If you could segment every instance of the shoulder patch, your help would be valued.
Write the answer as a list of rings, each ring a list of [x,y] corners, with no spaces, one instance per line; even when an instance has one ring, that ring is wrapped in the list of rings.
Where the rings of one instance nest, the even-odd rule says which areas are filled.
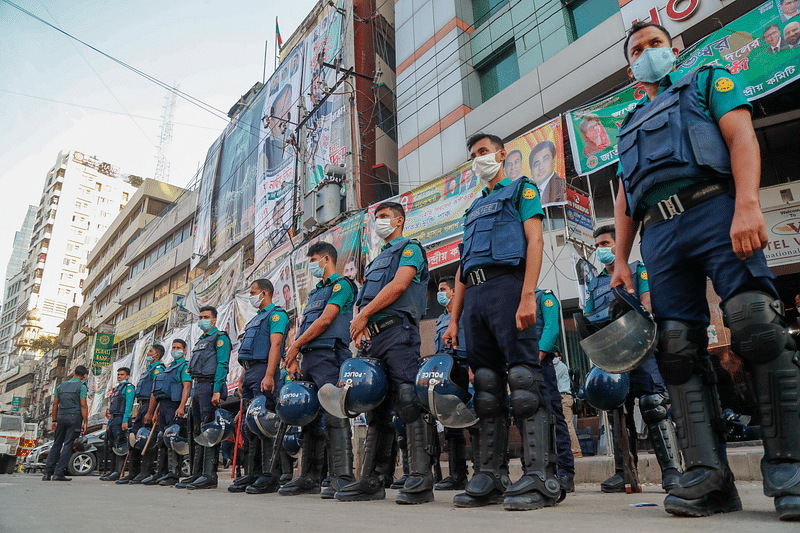
[[[405,257],[409,257],[413,256],[413,252],[414,253],[412,249],[406,249],[405,251],[404,249],[403,256]]]
[[[544,301],[544,305],[547,307],[551,307],[554,305],[554,301],[553,300],[548,298]]]
[[[334,286],[332,290],[335,293],[340,291],[341,289],[341,284],[337,282]]]
[[[714,84],[714,88],[719,92],[728,92],[734,88],[734,83],[730,78],[726,77],[721,77],[716,80]]]
[[[277,322],[280,320],[280,316],[278,313],[274,313],[271,318],[271,319],[273,322]]]
[[[530,188],[525,188],[523,192],[523,198],[528,199],[532,199],[536,197],[536,193],[534,189]]]
[[[642,271],[640,275],[641,279],[643,280],[647,280],[648,278],[647,272],[646,271]]]
[[[218,339],[217,343],[217,347],[222,347],[224,345],[224,341],[222,339]]]
[[[153,375],[158,375],[161,371],[160,369],[156,368],[153,373],[155,374]]]

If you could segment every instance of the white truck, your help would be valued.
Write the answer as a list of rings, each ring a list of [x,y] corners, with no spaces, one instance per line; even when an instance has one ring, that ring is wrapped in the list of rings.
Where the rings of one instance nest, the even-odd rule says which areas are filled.
[[[5,414],[0,414],[0,474],[12,474],[16,468],[17,458],[17,453],[21,440],[25,433],[25,424],[22,416]]]

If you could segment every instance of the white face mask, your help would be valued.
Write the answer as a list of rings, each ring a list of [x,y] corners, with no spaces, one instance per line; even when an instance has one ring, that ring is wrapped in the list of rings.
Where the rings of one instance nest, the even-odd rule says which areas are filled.
[[[386,239],[388,237],[394,232],[396,228],[392,224],[393,218],[386,218],[382,219],[375,219],[375,232],[378,237],[382,239]]]
[[[257,309],[260,309],[262,297],[260,292],[259,294],[252,295],[250,296],[249,301],[251,305]]]
[[[480,156],[474,158],[472,162],[472,171],[482,182],[487,183],[496,176],[502,166],[502,162],[498,162],[495,157],[497,152]]]

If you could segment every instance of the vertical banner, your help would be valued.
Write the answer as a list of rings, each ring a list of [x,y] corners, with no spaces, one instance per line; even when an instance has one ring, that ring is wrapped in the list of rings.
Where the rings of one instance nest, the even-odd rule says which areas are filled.
[[[213,195],[222,140],[221,136],[209,148],[201,174],[200,190],[193,232],[193,253],[190,263],[190,270],[195,268],[198,263],[210,252],[211,246],[212,219],[211,215],[212,211]]]
[[[95,340],[93,360],[92,366],[94,375],[100,375],[100,372],[95,369],[101,369],[111,364],[113,344],[114,344],[114,334],[98,333],[95,336]]]
[[[593,248],[595,242],[593,235],[593,224],[591,216],[591,209],[588,197],[567,187],[566,194],[567,203],[565,207],[565,212],[567,220],[568,236],[569,240],[582,243]]]
[[[505,175],[513,180],[525,174],[533,179],[540,191],[542,206],[564,205],[566,201],[565,194],[566,186],[564,149],[561,116],[535,128],[523,135],[505,144],[507,155],[504,165]]]
[[[138,382],[142,374],[146,369],[147,365],[146,360],[146,354],[155,341],[155,331],[151,331],[135,342],[133,349],[132,358],[130,362],[131,374],[130,382],[136,384]],[[115,380],[115,373],[111,381]]]
[[[255,262],[258,263],[272,251],[290,238],[292,225],[292,209],[299,192],[294,187],[297,160],[296,141],[294,133],[298,119],[297,105],[301,96],[302,66],[305,47],[301,44],[281,63],[262,91],[265,95],[261,112],[262,122],[258,163],[259,178],[255,196],[255,225],[254,229],[255,251]]]
[[[240,250],[219,266],[217,270],[206,278],[194,291],[197,308],[207,305],[219,306],[233,300],[236,289],[241,278],[243,249]]]
[[[337,166],[344,166],[345,154],[348,143],[346,136],[346,122],[349,118],[347,98],[346,94],[332,94],[309,119],[310,128],[307,143],[307,190],[313,190],[324,178],[324,165],[331,164]],[[343,18],[339,11],[330,7],[327,12],[306,39],[305,44],[306,49],[304,65],[304,96],[306,109],[313,110],[322,99],[325,89],[333,86],[336,82],[338,74],[335,69],[321,66],[323,62],[329,64],[342,63],[342,57],[344,30]],[[340,0],[337,7],[344,3]]]

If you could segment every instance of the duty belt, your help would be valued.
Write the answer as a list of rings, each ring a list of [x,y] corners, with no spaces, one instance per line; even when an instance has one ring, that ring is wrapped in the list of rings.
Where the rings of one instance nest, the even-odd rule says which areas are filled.
[[[204,383],[213,382],[214,380],[214,378],[201,377],[196,377],[198,378],[193,378],[194,382],[197,383]]]
[[[267,364],[263,361],[257,360],[245,360],[243,361],[239,361],[239,363],[246,371],[257,364]]]
[[[700,186],[682,194],[673,195],[666,199],[659,202],[656,206],[645,213],[642,223],[642,229],[656,223],[671,219],[681,214],[687,210],[713,198],[729,192],[730,186],[728,182],[717,182]]]
[[[403,318],[398,316],[389,316],[391,317],[386,317],[371,323],[368,323],[367,330],[371,337],[375,337],[380,333],[390,328],[403,323]]]
[[[121,418],[125,415],[121,414],[112,414],[110,415],[112,419],[117,418]]]
[[[468,273],[466,277],[466,288],[482,284],[492,279],[505,275],[514,275],[521,279],[524,277],[524,265],[519,265],[517,266],[491,266],[474,270]]]

